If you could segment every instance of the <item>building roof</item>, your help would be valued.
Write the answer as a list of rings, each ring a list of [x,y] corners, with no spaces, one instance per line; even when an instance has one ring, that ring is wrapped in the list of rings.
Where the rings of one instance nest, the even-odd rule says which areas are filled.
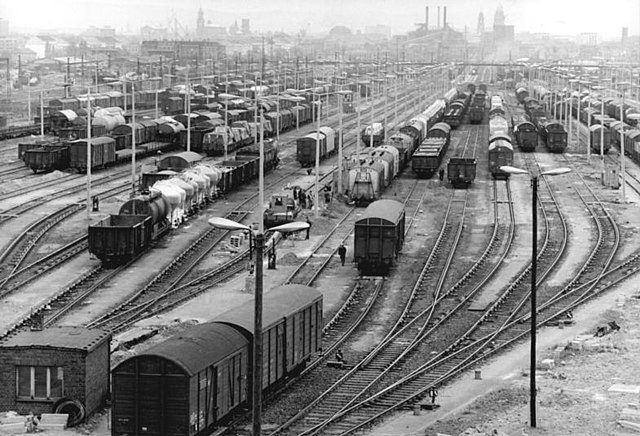
[[[0,348],[41,348],[68,349],[90,351],[94,349],[102,343],[111,339],[111,334],[105,330],[97,329],[89,329],[82,327],[63,326],[61,327],[48,328],[40,331],[20,331],[0,341]]]

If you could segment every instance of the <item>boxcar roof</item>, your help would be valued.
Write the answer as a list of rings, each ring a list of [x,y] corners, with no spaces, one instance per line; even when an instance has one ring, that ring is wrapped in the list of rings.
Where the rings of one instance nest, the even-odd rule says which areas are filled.
[[[263,304],[263,329],[267,328],[284,317],[294,314],[302,308],[318,300],[322,300],[322,294],[315,289],[307,286],[290,284],[276,287],[265,293]],[[254,299],[217,316],[213,321],[239,326],[251,334],[254,332]]]
[[[392,200],[382,199],[384,200],[379,200],[372,203],[366,208],[361,219],[355,222],[357,224],[370,218],[379,218],[387,221],[394,225],[397,223],[404,214],[404,207],[402,203]]]
[[[176,162],[174,161],[178,160],[182,161],[189,166],[194,163],[202,160],[202,156],[197,153],[189,151],[185,151],[171,156],[167,156],[162,159],[159,164],[159,167],[164,167],[163,163]]]
[[[41,331],[30,331],[32,330],[20,331],[7,337],[0,342],[0,348],[39,348],[70,349],[90,351],[111,338],[111,334],[105,330],[97,329],[89,329],[82,327],[61,326],[61,327],[48,328]]]
[[[141,353],[136,355],[132,359],[144,356],[156,356],[172,362],[184,370],[187,375],[193,376],[203,369],[225,358],[248,345],[248,340],[238,331],[227,325],[213,322],[208,322],[193,327],[156,345]]]

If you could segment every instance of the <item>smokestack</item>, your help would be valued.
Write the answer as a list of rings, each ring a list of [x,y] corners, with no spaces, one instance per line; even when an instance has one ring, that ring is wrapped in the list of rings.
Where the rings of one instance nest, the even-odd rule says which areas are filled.
[[[442,7],[438,6],[438,10],[437,23],[437,29],[440,29],[440,16],[441,8]]]
[[[443,9],[443,27],[446,27],[447,25],[447,6],[444,6]]]
[[[426,6],[425,11],[425,30],[429,31],[428,30],[429,22],[429,8],[430,7]]]

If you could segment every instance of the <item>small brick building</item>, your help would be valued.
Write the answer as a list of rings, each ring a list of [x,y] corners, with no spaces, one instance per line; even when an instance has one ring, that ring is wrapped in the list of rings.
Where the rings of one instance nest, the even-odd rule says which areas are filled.
[[[84,407],[86,417],[103,405],[109,393],[110,353],[111,334],[105,331],[78,327],[58,327],[37,331],[20,331],[0,341],[0,411],[12,410],[22,414],[32,411],[36,414],[52,413],[55,405],[67,399],[76,401]]]

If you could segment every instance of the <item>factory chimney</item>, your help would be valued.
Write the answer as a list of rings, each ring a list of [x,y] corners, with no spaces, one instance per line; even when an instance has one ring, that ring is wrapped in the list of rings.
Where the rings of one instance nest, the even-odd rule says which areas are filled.
[[[428,31],[429,21],[429,8],[427,5],[425,8],[425,30]]]
[[[443,27],[446,28],[447,24],[447,6],[444,6],[443,9]]]
[[[440,14],[441,8],[442,7],[438,6],[437,24],[437,25],[436,29],[440,30]]]

